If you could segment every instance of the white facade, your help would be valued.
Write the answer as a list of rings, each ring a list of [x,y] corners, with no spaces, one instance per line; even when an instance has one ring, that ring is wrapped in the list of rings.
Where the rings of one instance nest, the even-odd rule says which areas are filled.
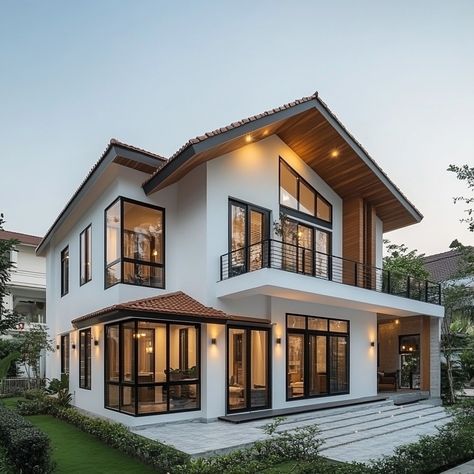
[[[18,330],[26,332],[31,324],[46,324],[46,258],[36,255],[35,249],[41,239],[38,237],[10,232],[0,231],[0,239],[6,239],[15,238],[18,242],[16,249],[11,252],[10,259],[14,264],[10,274],[9,293],[6,298],[5,304],[6,310],[14,310],[23,315],[23,320]],[[40,360],[40,376],[44,376],[45,372],[45,355]],[[21,368],[19,371],[21,376]]]
[[[141,185],[150,175],[112,162],[97,178],[87,193],[73,201],[69,214],[54,230],[42,251],[47,255],[47,275],[48,325],[55,343],[60,345],[60,336],[70,332],[70,362],[70,387],[76,405],[91,412],[133,425],[188,419],[212,420],[226,414],[226,324],[201,323],[201,410],[136,417],[104,408],[104,323],[97,323],[91,327],[92,338],[99,342],[91,348],[92,371],[91,390],[79,388],[79,333],[71,324],[72,320],[109,306],[181,290],[203,304],[231,314],[271,320],[271,408],[280,408],[373,396],[377,395],[377,348],[371,345],[377,339],[377,313],[383,313],[401,317],[421,314],[438,318],[443,314],[441,306],[399,297],[323,279],[266,268],[220,281],[220,257],[229,251],[229,198],[269,209],[271,223],[279,219],[279,159],[283,159],[330,203],[333,209],[332,238],[332,255],[343,257],[343,200],[325,181],[275,134],[199,165],[176,182],[148,196],[144,193]],[[165,211],[165,289],[120,284],[104,289],[104,210],[119,196],[162,207]],[[350,322],[349,394],[287,401],[285,317],[287,313],[345,320]],[[79,235],[88,225],[92,225],[92,280],[84,285],[79,285]],[[69,245],[69,293],[61,297],[60,254]],[[59,377],[61,351],[49,355],[47,377]],[[382,267],[382,220],[376,219],[376,265]]]

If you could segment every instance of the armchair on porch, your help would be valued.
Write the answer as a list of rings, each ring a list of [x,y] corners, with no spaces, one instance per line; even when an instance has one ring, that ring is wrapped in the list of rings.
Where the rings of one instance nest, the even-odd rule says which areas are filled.
[[[398,385],[398,371],[392,372],[381,372],[377,372],[378,391],[397,391]]]

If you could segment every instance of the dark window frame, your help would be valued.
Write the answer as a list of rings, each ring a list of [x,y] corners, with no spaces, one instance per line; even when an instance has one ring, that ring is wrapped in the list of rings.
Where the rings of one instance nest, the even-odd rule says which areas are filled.
[[[60,254],[60,268],[61,290],[61,298],[69,293],[69,262],[70,256],[69,249],[69,245],[65,246]]]
[[[79,388],[89,390],[91,390],[92,354],[92,335],[91,328],[87,328],[79,331]],[[84,370],[84,384],[82,381],[82,370]],[[84,346],[82,343],[82,336],[84,336]]]
[[[295,217],[307,220],[321,226],[332,228],[333,220],[333,207],[331,203],[298,173],[280,156],[279,159],[279,189],[278,187],[280,209],[283,209],[285,214]],[[296,197],[298,209],[286,206],[281,202],[281,166],[285,166],[291,174],[295,176],[297,183],[297,195]],[[300,210],[300,183],[302,183],[314,193],[314,207],[315,211],[314,215]],[[317,217],[318,212],[317,205],[318,197],[329,206],[330,214],[330,221]]]
[[[70,334],[64,334],[66,335],[61,335],[60,340],[60,366],[61,374],[69,374],[70,370]],[[66,356],[67,353],[67,358]]]
[[[92,224],[90,224],[80,233],[79,240],[79,278],[80,286],[84,285],[92,280]],[[82,248],[82,240],[84,237],[84,245],[85,255],[83,255]],[[83,268],[85,277],[83,281],[82,272]],[[90,255],[89,252],[89,245],[90,247]],[[89,262],[89,265],[86,264]]]
[[[315,315],[292,313],[286,313],[285,318],[286,340],[286,360],[285,364],[286,376],[285,394],[287,402],[307,399],[327,397],[350,394],[350,321],[342,318],[326,317]],[[318,336],[326,336],[326,361],[327,379],[326,381],[327,393],[314,395],[309,395],[309,339],[310,335]],[[303,364],[304,379],[303,396],[293,397],[289,397],[289,388],[290,384],[289,377],[289,345],[288,343],[290,334],[303,335],[303,343],[304,347]],[[330,337],[346,337],[346,343],[347,379],[347,391],[330,392],[330,380],[331,376],[330,371],[331,366],[330,357]],[[312,329],[308,329],[308,318],[315,318],[327,320],[327,330],[324,331]],[[305,328],[288,328],[288,316],[297,316],[305,318]],[[343,321],[347,323],[347,332],[340,332],[330,331],[330,320],[335,321]]]
[[[201,411],[201,404],[202,373],[201,360],[201,324],[169,319],[163,320],[140,318],[128,318],[105,325],[104,330],[104,408],[110,410],[134,417],[163,415],[184,412]],[[132,349],[134,354],[134,382],[125,382],[123,378],[123,324],[134,322],[134,330],[137,334],[139,322],[148,322],[166,325],[166,381],[162,382],[138,382],[138,344],[135,342]],[[196,379],[188,380],[170,380],[171,357],[170,328],[171,325],[184,325],[196,328],[196,361],[198,370]],[[167,392],[167,407],[166,411],[143,413],[139,413],[138,392],[139,388],[144,387],[154,387],[157,386],[163,386]],[[182,386],[184,385],[195,385],[197,391],[196,395],[198,400],[195,408],[174,410],[170,410],[170,401],[168,389],[174,386]],[[106,380],[108,372],[107,367],[108,359],[107,332],[108,328],[113,326],[118,326],[119,342],[118,354],[119,360],[119,373],[118,382]],[[121,410],[122,402],[122,387],[131,387],[134,395],[134,413]],[[119,409],[107,406],[107,390],[110,385],[119,386]],[[178,351],[181,349],[178,344]]]
[[[128,198],[119,195],[104,211],[104,289],[106,290],[118,284],[137,286],[142,287],[162,289],[166,289],[166,210],[162,207]],[[162,224],[163,228],[162,243],[162,263],[157,263],[124,257],[124,202],[145,207],[162,212]],[[120,253],[119,258],[107,264],[107,211],[118,202],[120,203]],[[145,265],[151,267],[162,268],[162,284],[158,286],[144,284],[140,285],[136,283],[124,281],[124,263],[131,263],[137,265]],[[107,286],[107,269],[117,264],[120,263],[120,275],[116,282]]]

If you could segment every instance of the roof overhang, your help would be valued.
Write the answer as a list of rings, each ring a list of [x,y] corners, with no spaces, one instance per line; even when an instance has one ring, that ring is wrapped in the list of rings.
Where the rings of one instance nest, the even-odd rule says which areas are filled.
[[[223,317],[210,317],[179,313],[130,310],[120,309],[84,317],[78,318],[72,321],[73,329],[81,329],[98,324],[111,323],[116,321],[130,318],[163,321],[172,321],[184,323],[230,324],[261,326],[270,326],[271,320],[241,316],[227,315]]]
[[[112,162],[130,168],[150,174],[154,172],[160,164],[167,160],[151,153],[145,151],[125,144],[112,139],[104,152],[100,158],[92,168],[84,180],[63,209],[37,247],[36,252],[38,255],[42,256],[54,232],[68,217],[74,209],[78,201],[92,189],[102,174]]]
[[[253,143],[275,134],[291,148],[344,199],[353,196],[361,196],[374,206],[377,214],[383,222],[385,232],[420,222],[423,216],[390,179],[322,101],[316,95],[245,120],[190,141],[167,162],[162,165],[143,185],[144,191],[148,195],[176,182],[198,165],[247,145],[249,135]],[[331,155],[335,149],[338,153],[337,159]]]

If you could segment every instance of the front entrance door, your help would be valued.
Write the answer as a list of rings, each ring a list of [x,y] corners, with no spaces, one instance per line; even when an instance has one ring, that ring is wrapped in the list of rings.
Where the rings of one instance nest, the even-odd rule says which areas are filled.
[[[269,375],[269,344],[270,334],[268,329],[236,327],[228,327],[227,349],[227,371],[228,375],[227,388],[227,412],[245,411],[268,408],[270,404]]]

